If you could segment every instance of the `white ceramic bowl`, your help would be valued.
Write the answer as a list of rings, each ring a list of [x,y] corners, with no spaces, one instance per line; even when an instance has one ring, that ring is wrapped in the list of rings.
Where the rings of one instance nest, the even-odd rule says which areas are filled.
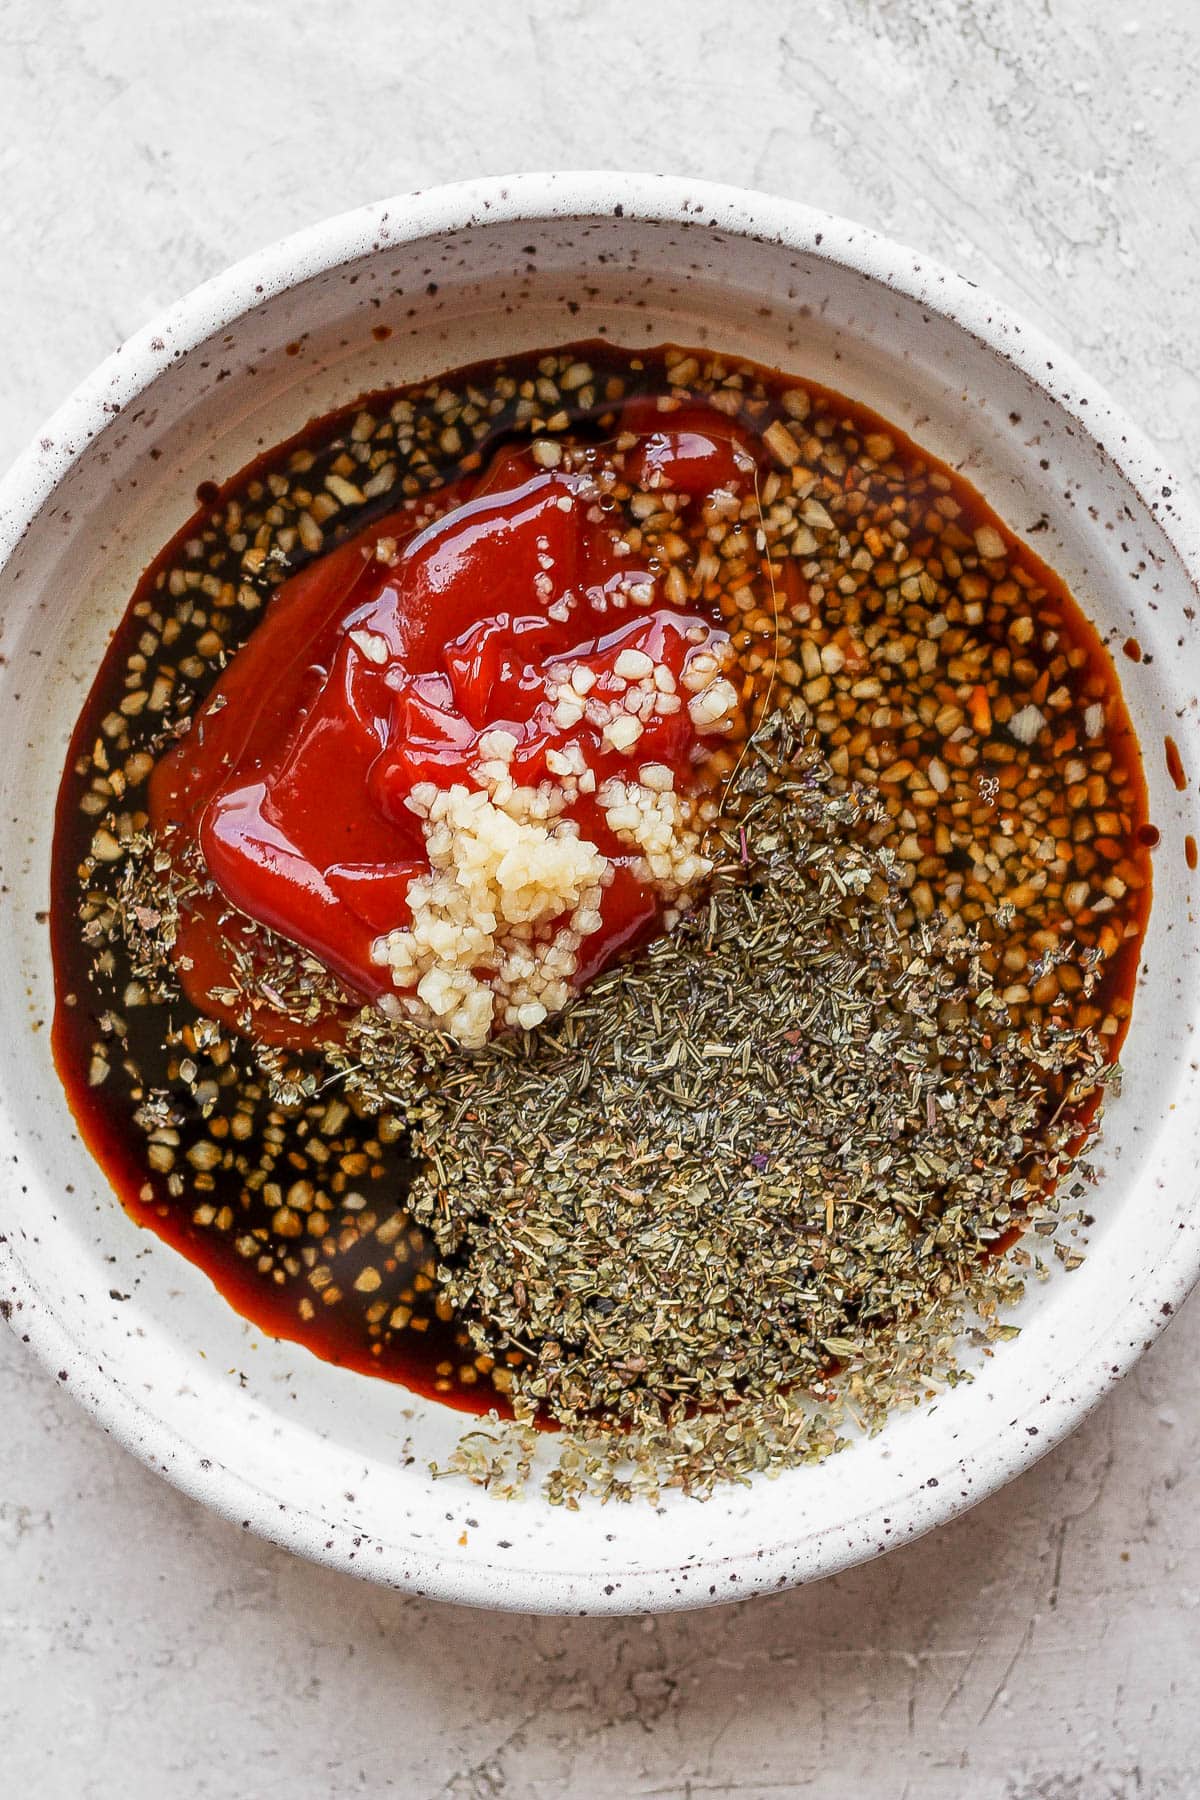
[[[1185,868],[1184,833],[1200,834],[1196,787],[1178,793],[1166,775],[1162,738],[1171,731],[1191,774],[1200,774],[1200,629],[1195,620],[1198,528],[1143,438],[1068,359],[964,281],[866,230],[787,202],[675,180],[602,174],[491,180],[388,201],[317,226],[206,284],[109,358],[48,424],[0,489],[0,868],[5,938],[0,966],[0,1299],[13,1327],[108,1430],[172,1481],[249,1529],[356,1574],[457,1601],[534,1610],[613,1611],[705,1604],[814,1578],[911,1538],[992,1491],[1064,1436],[1156,1333],[1200,1272],[1198,879]],[[426,1472],[462,1425],[461,1415],[324,1364],[247,1326],[191,1266],[127,1218],[76,1137],[48,1051],[51,981],[45,919],[53,799],[69,732],[106,640],[143,566],[191,510],[198,481],[223,478],[308,419],[365,391],[490,355],[605,333],[627,344],[706,343],[821,380],[874,407],[954,465],[1067,577],[1104,634],[1141,641],[1143,663],[1120,663],[1163,839],[1122,1096],[1110,1111],[1086,1264],[1028,1295],[1019,1339],[976,1368],[976,1380],[816,1468],[695,1502],[562,1512],[533,1497],[517,1505]]]

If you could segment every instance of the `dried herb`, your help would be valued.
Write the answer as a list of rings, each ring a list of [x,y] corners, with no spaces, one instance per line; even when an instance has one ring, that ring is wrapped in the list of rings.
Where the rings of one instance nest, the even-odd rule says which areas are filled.
[[[719,862],[707,903],[637,960],[598,978],[559,1020],[466,1057],[402,1033],[390,1044],[374,1025],[346,1053],[359,1065],[349,1079],[375,1103],[408,1103],[420,1167],[408,1202],[443,1254],[438,1280],[479,1350],[511,1366],[505,1384],[519,1412],[566,1425],[550,1490],[565,1498],[592,1484],[608,1495],[669,1482],[702,1493],[715,1480],[794,1463],[834,1447],[833,1412],[853,1392],[856,1413],[871,1428],[932,1369],[954,1370],[949,1344],[967,1297],[1010,1285],[984,1259],[1054,1182],[1106,1066],[1102,1047],[1087,1030],[1017,1031],[980,958],[980,945],[959,923],[936,917],[905,933],[896,924],[899,877],[893,853],[870,843],[879,801],[857,786],[835,793],[827,764],[778,713],[753,738],[707,849]],[[490,1480],[493,1472],[473,1432],[454,1465]]]

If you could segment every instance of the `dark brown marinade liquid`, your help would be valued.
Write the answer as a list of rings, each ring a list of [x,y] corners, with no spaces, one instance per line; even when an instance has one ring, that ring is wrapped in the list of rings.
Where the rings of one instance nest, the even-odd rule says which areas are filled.
[[[216,1112],[205,1118],[171,1068],[187,1049],[169,1050],[163,1041],[167,1008],[151,1005],[128,1009],[91,970],[91,959],[68,912],[52,907],[51,926],[58,996],[53,1032],[54,1055],[82,1136],[135,1222],[150,1229],[208,1275],[235,1309],[271,1336],[300,1342],[331,1363],[398,1381],[474,1411],[479,1402],[456,1374],[472,1360],[457,1326],[437,1316],[425,1262],[424,1236],[407,1226],[389,1248],[382,1286],[365,1296],[354,1287],[365,1269],[381,1264],[377,1237],[360,1229],[364,1216],[392,1219],[407,1189],[412,1166],[403,1141],[372,1154],[373,1122],[350,1115],[336,1137],[341,1158],[362,1158],[366,1169],[349,1177],[342,1190],[351,1206],[334,1204],[321,1258],[332,1266],[335,1304],[318,1304],[310,1321],[300,1318],[296,1278],[279,1280],[236,1251],[236,1238],[262,1230],[283,1251],[294,1249],[274,1228],[280,1206],[260,1195],[250,1200],[237,1168],[213,1170],[202,1193],[185,1159],[187,1149],[230,1122],[243,1084],[262,1080],[247,1058],[232,1058],[240,1080],[221,1092]],[[184,1117],[178,1163],[187,1183],[182,1197],[171,1197],[162,1178],[147,1168],[145,1139],[131,1121],[141,1090],[168,1089]],[[112,1005],[127,1024],[121,1050],[103,1087],[89,1086],[88,1073],[101,1016]],[[305,1158],[305,1121],[301,1110],[275,1174],[285,1194],[296,1180],[320,1181],[324,1171]],[[421,1327],[374,1333],[366,1317],[368,1306],[387,1302],[389,1315],[405,1297]],[[225,1232],[195,1223],[196,1203],[231,1208],[237,1225]],[[62,857],[79,859],[79,834],[63,808],[58,819]],[[56,857],[56,896],[72,869]],[[169,1022],[174,1026],[192,1010],[180,1001]],[[270,1108],[265,1099],[254,1110],[257,1131]],[[449,1387],[442,1370],[448,1363],[456,1373]],[[203,1052],[192,1058],[207,1073]],[[487,1383],[488,1405],[498,1401]]]
[[[89,777],[77,771],[127,690],[126,664],[147,624],[138,603],[171,610],[160,580],[182,558],[186,544],[217,524],[231,500],[250,505],[246,492],[303,449],[319,459],[305,485],[319,490],[322,472],[362,411],[384,414],[393,400],[425,391],[418,385],[364,397],[270,450],[222,486],[204,482],[196,493],[200,508],[146,570],[109,645],[73,735],[56,811],[50,927],[56,987],[53,1051],[79,1130],[129,1214],[200,1268],[239,1312],[270,1336],[299,1343],[328,1362],[398,1382],[470,1412],[505,1405],[484,1368],[479,1370],[461,1322],[438,1315],[431,1249],[402,1212],[412,1167],[403,1136],[382,1144],[376,1121],[349,1113],[331,1135],[318,1128],[329,1095],[290,1111],[266,1186],[249,1190],[244,1172],[260,1153],[271,1102],[264,1095],[249,1108],[245,1089],[263,1080],[240,1042],[222,1067],[211,1065],[203,1051],[164,1042],[198,1017],[185,1002],[125,1007],[121,999],[130,972],[118,945],[116,969],[98,973],[79,923],[80,866],[88,854],[96,821],[80,808]],[[903,457],[947,478],[964,511],[963,524],[987,520],[1037,581],[1093,669],[1106,671],[1109,747],[1131,777],[1128,789],[1136,809],[1128,855],[1142,857],[1151,839],[1138,749],[1107,652],[1059,578],[998,521],[968,484],[876,415],[800,376],[809,394],[862,434],[886,431]],[[296,1181],[322,1190],[328,1226],[319,1253],[331,1274],[323,1292],[314,1295],[300,1253],[304,1238],[278,1229],[281,1206]],[[570,351],[593,366],[598,396],[609,376],[624,381],[623,399],[665,391],[664,351],[629,352],[591,341]],[[165,1089],[182,1114],[175,1168],[184,1177],[182,1194],[169,1193],[167,1178],[147,1166],[147,1137],[132,1117],[144,1096]],[[421,476],[428,491],[483,460],[506,438],[529,436],[506,415],[467,458],[433,455]],[[441,377],[440,387],[488,389],[498,375],[536,378],[541,351]],[[1106,964],[1098,994],[1101,1005],[1130,997],[1136,976],[1140,934],[1129,939]],[[215,1112],[204,1118],[178,1073],[179,1058],[190,1057],[200,1076],[221,1080]],[[88,1082],[94,1048],[109,1012],[119,1013],[126,1032],[109,1043],[110,1073],[100,1086]],[[203,1139],[232,1149],[250,1162],[195,1174],[186,1153]],[[355,510],[350,529],[329,535],[318,556],[396,506],[396,487]],[[262,614],[233,608],[224,644],[235,652]],[[227,544],[220,580],[245,581],[240,552]],[[607,409],[601,397],[588,415],[573,411],[572,425],[589,434]],[[189,683],[197,707],[217,676],[215,664]],[[233,1217],[228,1229],[195,1222],[198,1205]],[[233,1130],[239,1097],[253,1122],[244,1141]],[[755,371],[768,393],[794,384],[765,369]],[[289,575],[312,560],[297,543],[284,572]],[[1137,908],[1143,926],[1151,895],[1148,878]],[[236,1248],[252,1236],[260,1247],[249,1257]],[[290,1059],[319,1071],[319,1057]],[[1125,1026],[1110,1046],[1115,1057]]]

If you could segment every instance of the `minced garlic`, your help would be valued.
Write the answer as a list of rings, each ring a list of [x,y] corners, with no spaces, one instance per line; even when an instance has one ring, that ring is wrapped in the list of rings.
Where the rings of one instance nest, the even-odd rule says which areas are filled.
[[[702,829],[693,797],[676,793],[674,773],[666,764],[636,759],[646,720],[678,711],[685,699],[694,731],[719,737],[734,725],[739,695],[724,674],[730,648],[723,642],[690,650],[679,684],[668,667],[633,645],[620,650],[607,676],[581,663],[557,663],[546,674],[547,709],[559,741],[544,752],[548,778],[536,787],[517,786],[511,767],[520,740],[499,724],[480,733],[472,776],[480,786],[417,784],[405,804],[422,819],[431,874],[413,879],[407,893],[412,922],[378,937],[371,951],[376,964],[388,968],[398,994],[384,996],[385,1011],[402,1007],[415,1019],[474,1049],[505,1026],[532,1029],[568,1003],[583,940],[601,929],[601,892],[613,880],[613,864],[564,812],[578,796],[597,793],[609,830],[638,854],[633,871],[665,904],[668,925],[712,868],[700,851]],[[608,748],[629,759],[629,776],[599,784],[579,742],[568,735],[585,721]],[[373,645],[358,645],[370,657]]]
[[[694,804],[663,783],[672,773],[664,764],[643,765],[637,781],[606,780],[599,788],[597,798],[605,809],[606,823],[618,838],[643,852],[634,869],[642,880],[668,900],[679,900],[711,873],[712,864],[699,853],[701,833],[693,823]]]
[[[413,880],[407,892],[412,924],[378,938],[372,952],[377,963],[388,968],[409,1014],[471,1048],[481,1047],[498,1025],[532,1029],[569,999],[580,942],[600,928],[600,894],[611,878],[611,866],[595,845],[579,837],[575,822],[561,817],[562,797],[547,783],[536,789],[509,787],[502,805],[490,795],[458,783],[443,791],[427,782],[415,787],[407,803],[422,819],[431,873]]]

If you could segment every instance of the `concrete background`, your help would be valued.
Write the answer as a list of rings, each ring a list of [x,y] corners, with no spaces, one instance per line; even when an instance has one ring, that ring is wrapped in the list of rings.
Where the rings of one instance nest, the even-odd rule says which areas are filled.
[[[737,1796],[756,1800],[1156,1800],[1200,1793],[1200,1483],[1196,1468],[1200,1306],[1192,1306],[1088,1425],[1027,1477],[931,1540],[813,1589],[707,1614],[629,1621],[532,1621],[458,1612],[376,1591],[302,1564],[213,1520],[111,1445],[6,1333],[0,1333],[0,1792],[27,1800],[342,1796],[366,1791],[453,1800]],[[863,219],[952,263],[1058,334],[1136,413],[1188,481],[1200,450],[1197,344],[1200,194],[1200,11],[1195,0],[656,0],[351,1],[303,5],[277,0],[0,0],[0,464],[88,369],[158,306],[271,237],[371,197],[477,173],[568,166],[669,170],[775,189]]]

